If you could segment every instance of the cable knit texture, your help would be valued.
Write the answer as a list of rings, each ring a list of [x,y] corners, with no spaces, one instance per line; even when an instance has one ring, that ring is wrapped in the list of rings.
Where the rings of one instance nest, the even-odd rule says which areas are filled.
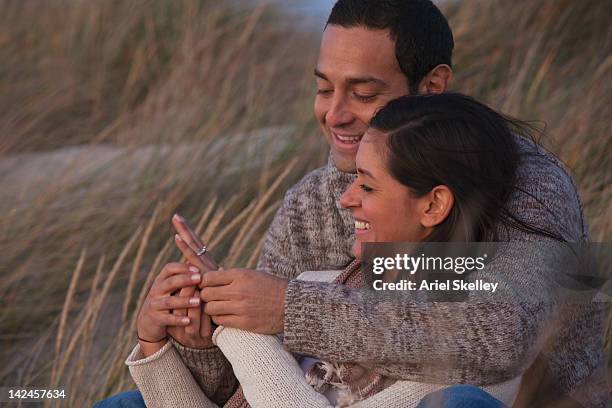
[[[264,335],[257,334],[241,330],[221,327],[216,330],[214,340],[226,355],[232,359],[233,369],[241,385],[244,397],[252,408],[266,407],[293,408],[298,401],[302,407],[331,407],[330,402],[324,396],[313,389],[304,379],[304,375],[293,355],[285,350],[276,336]]]

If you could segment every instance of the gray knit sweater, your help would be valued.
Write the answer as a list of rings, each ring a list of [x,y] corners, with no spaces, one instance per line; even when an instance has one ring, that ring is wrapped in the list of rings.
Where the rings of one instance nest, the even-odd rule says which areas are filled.
[[[389,377],[417,381],[485,385],[505,381],[523,373],[536,358],[545,361],[559,390],[588,407],[609,406],[603,354],[603,309],[593,305],[567,305],[558,313],[553,313],[552,304],[446,303],[415,303],[398,298],[382,303],[375,293],[368,290],[350,289],[340,285],[291,280],[286,293],[284,343],[291,352],[314,356],[326,361],[359,363]],[[339,207],[339,197],[355,176],[337,171],[330,157],[328,165],[310,173],[288,192],[268,231],[258,268],[292,279],[305,270],[339,269],[350,263],[354,224],[350,212]],[[563,167],[555,158],[524,140],[517,139],[522,158],[517,170],[516,185],[529,194],[517,192],[510,199],[509,208],[518,217],[562,236],[570,242],[588,241],[588,232],[575,185]],[[184,361],[204,389],[214,391],[215,395],[229,394],[228,372],[232,369],[220,354],[178,349]],[[501,273],[533,268],[532,260],[518,256],[500,260],[487,266]],[[509,241],[546,241],[547,238],[510,229]],[[554,319],[557,328],[553,335],[545,337],[544,332]],[[227,391],[217,391],[216,376]],[[546,282],[541,282],[540,290],[546,294]]]

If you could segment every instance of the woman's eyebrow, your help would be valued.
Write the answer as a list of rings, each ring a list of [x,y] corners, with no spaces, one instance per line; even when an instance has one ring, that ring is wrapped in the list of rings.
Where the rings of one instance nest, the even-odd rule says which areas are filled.
[[[369,177],[370,178],[375,180],[376,179],[372,174],[372,173],[365,169],[357,167],[357,173],[362,174]]]
[[[314,74],[315,76],[325,80],[328,81],[329,81],[328,77],[316,68],[314,70]]]

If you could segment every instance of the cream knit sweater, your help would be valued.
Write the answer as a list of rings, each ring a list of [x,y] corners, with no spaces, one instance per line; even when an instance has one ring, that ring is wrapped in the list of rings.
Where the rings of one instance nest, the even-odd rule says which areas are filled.
[[[237,329],[219,328],[215,334],[215,342],[226,354],[242,387],[246,399],[252,408],[291,408],[296,407],[329,408],[333,406],[323,395],[318,393],[306,382],[303,372],[291,354],[284,349],[278,338],[274,336],[256,334]],[[218,406],[206,397],[170,342],[154,355],[143,358],[138,344],[126,361],[132,376],[142,394],[148,408],[217,408]],[[398,381],[389,387],[369,398],[358,402],[351,406],[356,408],[393,407],[415,408],[420,400],[430,393],[444,387],[444,385],[420,383],[408,381]],[[519,387],[521,377],[498,385],[481,388],[511,407]]]
[[[241,386],[246,399],[253,408],[265,408],[269,407],[288,408],[296,407],[329,408],[333,406],[324,396],[313,389],[306,381],[302,370],[292,354],[284,348],[279,338],[275,336],[257,334],[237,329],[219,326],[213,335],[213,341],[228,359]],[[172,345],[169,341],[160,351],[144,359],[138,344],[126,361],[132,376],[142,394],[148,408],[167,408],[172,407],[199,408],[218,407],[206,397]],[[375,395],[350,406],[357,408],[382,407],[416,407],[420,400],[428,394],[445,386],[444,384],[432,384],[409,381],[399,381]],[[521,376],[506,382],[482,388],[506,404],[511,405],[517,393]],[[332,281],[341,271],[319,271],[302,273],[297,279],[312,281]]]

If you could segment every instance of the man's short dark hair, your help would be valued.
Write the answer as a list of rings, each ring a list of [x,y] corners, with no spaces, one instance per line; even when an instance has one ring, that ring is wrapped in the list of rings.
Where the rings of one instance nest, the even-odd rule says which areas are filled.
[[[439,64],[451,65],[452,51],[454,46],[454,42],[451,30],[446,19],[437,7],[429,0],[338,0],[334,6],[326,24],[338,25],[346,28],[357,27],[363,27],[369,29],[389,29],[391,37],[395,44],[395,54],[401,70],[407,78],[411,92],[416,93],[419,84],[426,74]]]

